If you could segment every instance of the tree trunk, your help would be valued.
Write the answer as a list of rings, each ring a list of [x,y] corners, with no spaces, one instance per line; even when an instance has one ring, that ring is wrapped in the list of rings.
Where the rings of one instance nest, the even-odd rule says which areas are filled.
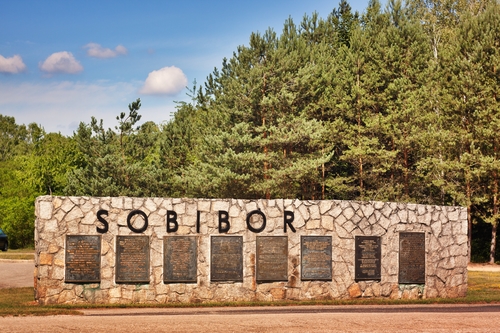
[[[268,177],[268,171],[269,165],[267,160],[268,152],[268,148],[266,144],[264,147],[265,162],[264,160],[264,180],[267,181]],[[270,192],[268,187],[266,187],[265,194],[265,198],[269,200],[270,198]],[[263,137],[265,140],[267,137],[267,132],[264,132]],[[263,125],[265,128],[265,117],[263,117],[262,120]]]
[[[495,261],[496,241],[496,236],[497,232],[498,222],[495,221],[492,226],[491,242],[490,253],[490,258],[489,263],[494,265]]]
[[[361,125],[361,112],[360,101],[359,90],[356,94],[357,121],[358,129],[358,146],[360,149],[362,144]],[[360,195],[360,199],[364,201],[364,193],[363,170],[363,158],[361,154],[359,157],[359,177]],[[361,65],[358,57],[357,61],[356,84],[359,89],[360,86],[360,71]]]
[[[492,214],[493,212],[492,230],[491,239],[490,254],[490,258],[489,262],[490,264],[494,264],[495,263],[496,241],[496,237],[498,225],[498,220],[497,216],[498,212],[498,181],[497,172],[493,172],[494,181],[493,188],[493,209]]]
[[[471,260],[471,249],[472,231],[472,226],[471,209],[471,205],[468,205],[467,207],[467,211],[468,229],[468,261],[470,264]]]
[[[404,161],[404,192],[406,196],[406,200],[410,199],[409,198],[409,163],[408,159],[409,159],[408,153],[408,149],[406,147],[403,149]]]
[[[265,158],[263,167],[264,175],[264,181],[267,181],[268,177],[268,173],[269,165],[267,160],[268,152],[268,148],[266,144],[263,149],[264,151]],[[266,91],[266,75],[264,72],[263,79],[263,85],[261,93],[262,93],[262,98],[264,98]],[[265,129],[266,124],[265,109],[263,109],[261,115],[262,125]],[[266,187],[265,192],[265,198],[269,200],[270,198],[270,191],[268,187]],[[267,137],[267,133],[264,128],[264,132],[263,137],[265,140]]]
[[[322,186],[321,190],[322,192],[321,196],[321,200],[325,200],[325,163],[322,163]]]
[[[468,202],[467,206],[468,232],[468,261],[471,262],[471,250],[472,232],[472,228],[471,207],[471,192],[470,181],[466,181],[466,188],[467,204]]]

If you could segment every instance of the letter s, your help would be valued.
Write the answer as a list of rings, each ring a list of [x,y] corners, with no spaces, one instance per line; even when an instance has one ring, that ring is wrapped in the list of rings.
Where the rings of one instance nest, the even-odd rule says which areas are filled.
[[[104,227],[101,228],[97,226],[95,230],[99,233],[104,233],[108,232],[109,228],[109,223],[101,216],[108,216],[108,211],[106,210],[99,210],[97,213],[97,219],[102,223]]]

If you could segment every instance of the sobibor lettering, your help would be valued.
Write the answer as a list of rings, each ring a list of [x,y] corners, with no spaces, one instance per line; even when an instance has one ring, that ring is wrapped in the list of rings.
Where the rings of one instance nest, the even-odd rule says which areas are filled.
[[[148,227],[148,217],[146,213],[140,210],[132,210],[127,217],[127,225],[130,230],[135,233],[144,233]],[[246,215],[246,225],[249,230],[254,233],[259,233],[265,230],[267,218],[261,210],[253,210]],[[172,210],[167,210],[165,218],[166,229],[167,233],[174,233],[178,231],[179,225],[176,212]],[[225,233],[229,232],[231,225],[228,212],[221,209],[218,213],[218,227],[219,233]],[[109,222],[106,218],[109,214],[108,210],[100,209],[96,214],[97,219],[103,226],[96,226],[96,232],[103,234],[109,231]],[[294,219],[294,212],[285,210],[283,218],[283,230],[286,234],[288,227],[293,233],[297,232],[293,225]],[[132,222],[132,218],[137,215],[142,216],[143,223],[141,227],[136,227]],[[201,223],[201,212],[197,210],[196,223],[196,232],[200,234]],[[251,222],[252,218],[255,215],[260,216],[261,221],[261,225],[257,227],[254,227]]]

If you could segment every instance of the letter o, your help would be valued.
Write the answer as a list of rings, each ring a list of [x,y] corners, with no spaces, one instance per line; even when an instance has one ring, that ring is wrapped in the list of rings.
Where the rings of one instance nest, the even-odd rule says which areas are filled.
[[[135,233],[142,233],[147,229],[148,225],[148,218],[146,214],[143,211],[139,210],[134,210],[130,212],[127,218],[127,225],[131,231],[132,231]],[[138,214],[141,215],[144,219],[144,225],[140,228],[136,228],[132,226],[131,219],[134,216]]]
[[[254,210],[250,212],[249,212],[246,219],[247,227],[249,230],[255,233],[259,233],[263,231],[265,229],[266,225],[266,216],[259,210]],[[251,225],[250,220],[252,216],[252,215],[256,214],[260,215],[263,219],[263,222],[260,228],[255,228]]]

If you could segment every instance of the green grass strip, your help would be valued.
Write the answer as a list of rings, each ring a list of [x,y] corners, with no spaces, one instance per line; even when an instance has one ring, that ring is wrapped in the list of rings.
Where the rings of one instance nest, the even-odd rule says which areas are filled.
[[[36,252],[32,249],[14,249],[16,250],[9,249],[8,251],[4,252],[0,252],[0,259],[21,260],[34,260],[34,252]]]

